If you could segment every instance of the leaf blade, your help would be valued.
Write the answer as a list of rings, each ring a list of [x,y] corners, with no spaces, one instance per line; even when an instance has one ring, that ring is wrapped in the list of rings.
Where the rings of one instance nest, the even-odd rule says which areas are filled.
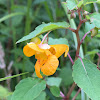
[[[96,26],[94,27],[100,28],[100,13],[94,13],[90,15],[90,21]]]
[[[96,68],[96,65],[92,63],[88,60],[87,59],[83,59],[83,61],[86,71],[85,71],[81,62],[79,58],[75,63],[73,67],[73,71],[72,75],[75,82],[79,87],[83,89],[83,91],[85,91],[90,98],[94,100],[99,100],[100,96],[99,94],[100,92],[99,86],[100,88],[99,83],[100,85],[100,77],[99,79],[100,75],[100,71]]]
[[[27,78],[23,80],[21,80],[21,82],[17,85],[15,90],[12,96],[11,100],[32,100],[39,96],[39,95],[46,87],[46,82],[44,80],[40,80],[36,78],[37,79],[29,78],[31,77]]]
[[[12,13],[1,18],[0,19],[0,23],[5,20],[11,17],[18,15],[23,15],[25,13],[18,12],[16,13]]]
[[[44,23],[40,25],[37,27],[36,28],[34,31],[29,34],[30,35],[25,36],[16,42],[17,43],[19,43],[26,40],[33,38],[46,32],[51,31],[53,30],[62,28],[63,29],[67,29],[69,26],[70,25],[66,22],[58,22],[56,23],[50,23],[46,24]]]

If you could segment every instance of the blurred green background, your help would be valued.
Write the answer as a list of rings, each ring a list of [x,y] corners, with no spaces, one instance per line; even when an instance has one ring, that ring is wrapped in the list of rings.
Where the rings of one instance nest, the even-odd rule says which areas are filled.
[[[0,100],[6,100],[6,99],[8,95],[12,93],[14,90],[16,85],[20,80],[29,76],[34,76],[34,65],[36,60],[35,60],[34,56],[30,58],[24,56],[23,51],[22,51],[24,46],[25,46],[28,41],[23,42],[18,44],[15,42],[24,36],[27,35],[43,22],[47,23],[52,22],[58,22],[65,21],[69,22],[69,21],[61,4],[61,0],[0,0],[0,78],[7,77],[5,76],[10,76],[26,72],[31,72],[28,74],[4,81],[0,82]],[[72,75],[72,65],[68,57],[64,59],[64,55],[59,58],[60,63],[59,68],[62,70],[57,70],[57,72],[53,75],[62,79],[62,81],[60,87],[63,92],[63,93],[67,94],[69,88],[73,82]],[[100,33],[97,34],[99,35],[97,35],[91,39],[91,35],[89,34],[86,38],[82,45],[83,46],[83,50],[85,57],[89,59],[95,63],[97,63],[98,57],[96,53],[99,52],[100,48]],[[54,38],[58,38],[63,37],[67,39],[69,43],[70,50],[69,52],[73,60],[74,60],[75,56],[75,47],[72,32],[69,30],[60,29],[54,31],[49,34],[50,37]],[[86,5],[83,9],[91,13],[94,12],[100,12],[100,5],[99,3],[97,4],[92,4]],[[84,24],[83,24],[79,33],[81,39],[87,31],[89,27],[89,23],[88,22]],[[46,93],[47,93],[46,100],[59,100],[53,96],[47,88]],[[76,24],[77,26],[79,22],[78,17],[76,12],[76,17],[74,20]],[[74,91],[73,90],[72,97],[75,95],[76,91]],[[80,94],[77,99],[78,100],[80,100]],[[7,99],[7,100],[11,100],[9,99]]]

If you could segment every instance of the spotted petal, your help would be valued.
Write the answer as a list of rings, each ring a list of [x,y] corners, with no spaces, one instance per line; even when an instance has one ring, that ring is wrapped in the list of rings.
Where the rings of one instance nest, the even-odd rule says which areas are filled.
[[[43,78],[41,74],[40,75],[40,70],[42,66],[40,59],[39,61],[38,59],[35,65],[35,70],[36,74],[39,78]]]

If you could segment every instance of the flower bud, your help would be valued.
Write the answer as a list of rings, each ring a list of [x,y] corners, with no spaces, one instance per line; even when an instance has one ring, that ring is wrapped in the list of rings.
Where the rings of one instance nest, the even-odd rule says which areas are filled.
[[[71,10],[68,10],[68,14],[71,14],[72,13]]]
[[[97,35],[98,33],[98,28],[94,27],[96,28],[92,29],[91,33],[91,37],[93,37]]]
[[[35,37],[31,39],[30,42],[34,42],[36,44],[40,44],[41,42],[40,38],[36,37]]]
[[[88,11],[84,11],[83,15],[84,19],[86,15],[90,13]]]
[[[76,18],[76,14],[73,12],[72,12],[70,17],[71,19]]]

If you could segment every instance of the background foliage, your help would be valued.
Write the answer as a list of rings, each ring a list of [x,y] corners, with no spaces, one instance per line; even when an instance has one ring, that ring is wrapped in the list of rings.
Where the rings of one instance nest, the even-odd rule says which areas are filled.
[[[69,44],[70,50],[69,52],[73,60],[74,59],[76,48],[74,44],[74,39],[73,38],[72,32],[70,30],[66,30],[67,28],[66,27],[69,27],[69,19],[68,19],[68,16],[66,16],[66,13],[63,8],[60,0],[0,0],[0,78],[11,76],[9,79],[5,80],[6,78],[5,79],[0,79],[0,100],[61,100],[61,97],[60,97],[60,90],[66,95],[74,80],[93,100],[100,100],[98,99],[99,97],[96,95],[97,93],[100,93],[100,90],[97,91],[95,91],[95,94],[92,93],[93,92],[89,93],[89,91],[86,90],[86,87],[83,86],[84,84],[82,85],[83,82],[85,81],[88,80],[88,77],[90,81],[89,81],[91,83],[92,82],[92,85],[90,87],[88,83],[84,85],[88,85],[90,90],[93,86],[92,85],[94,85],[94,89],[96,89],[97,88],[97,86],[96,87],[94,81],[93,81],[93,72],[90,73],[87,75],[82,67],[80,67],[78,68],[79,70],[76,70],[78,74],[76,74],[76,72],[73,72],[73,78],[72,78],[72,65],[68,57],[67,58],[64,58],[64,56],[62,56],[59,58],[59,61],[60,61],[59,68],[53,76],[46,79],[47,85],[49,85],[50,86],[50,89],[47,88],[45,89],[46,85],[45,81],[42,80],[42,81],[37,78],[33,81],[33,78],[30,78],[30,77],[34,77],[35,78],[36,76],[35,72],[34,72],[34,65],[36,61],[34,57],[29,58],[24,55],[22,50],[28,41],[29,42],[29,40],[25,41],[24,42],[18,41],[22,43],[16,44],[17,40],[21,39],[23,36],[29,35],[29,39],[30,39],[31,36],[39,35],[39,34],[49,31],[50,26],[52,23],[56,23],[51,30],[54,30],[49,35],[50,38],[49,44],[58,43],[59,44],[63,43],[63,44]],[[100,31],[99,30],[97,35],[91,39],[91,34],[88,35],[82,45],[83,46],[83,51],[85,58],[89,59],[90,61],[92,61],[93,63],[97,64],[98,61],[97,53],[100,52]],[[86,16],[90,18],[91,23],[88,22],[88,21],[85,24],[82,24],[82,26],[79,32],[80,37],[82,39],[83,35],[91,29],[95,27],[100,28],[100,14],[96,14],[96,13],[90,16]],[[89,3],[89,0],[84,0],[84,2],[83,3],[88,5],[86,5],[82,8],[90,13],[93,13],[93,12],[100,12],[100,2],[87,4],[87,1]],[[97,73],[99,75],[97,76],[98,77],[97,84],[96,85],[98,85],[100,83],[99,78],[100,78],[100,74],[99,71],[95,70],[95,68],[96,66],[91,64],[89,61],[89,65],[91,67],[91,69],[88,68],[88,67],[86,68],[88,72],[88,70],[96,71]],[[75,0],[68,0],[68,5],[67,6],[71,10],[74,9],[77,6],[77,2],[75,2]],[[73,97],[76,93],[78,89],[78,87],[75,88],[74,91],[72,92],[70,99],[72,100]],[[34,35],[29,35],[29,33],[31,34],[31,32],[34,33],[31,31],[36,30],[36,27],[37,27],[38,32],[36,31],[37,34]],[[79,22],[77,13],[75,13],[76,14],[75,22],[77,26]],[[79,95],[77,96],[76,100],[81,100],[82,97],[80,92]],[[80,79],[81,80],[79,75],[83,75],[82,77],[84,78],[82,81],[79,82],[78,79]],[[47,24],[44,23],[49,23],[45,30],[43,30],[43,27],[48,24]],[[78,62],[77,61],[75,62],[74,69],[76,66]],[[88,62],[87,60],[83,60],[84,64],[87,62]],[[81,5],[81,0],[78,6],[80,6]],[[29,97],[28,94],[32,95]],[[65,0],[62,0],[63,2],[65,2]],[[61,22],[61,23],[56,23],[56,22]],[[62,41],[59,43],[57,41]],[[85,77],[87,76],[87,79],[83,77]],[[88,100],[88,99],[83,99],[83,100]],[[37,90],[38,87],[40,90]],[[63,28],[63,29],[59,29],[59,28]],[[84,76],[84,73],[86,74],[85,76]],[[17,75],[17,76],[13,76],[13,75]],[[24,94],[20,94],[20,92]],[[27,93],[28,90],[30,91]],[[24,99],[21,96],[23,95],[23,97]],[[92,0],[92,1],[95,1],[95,0]],[[57,30],[54,30],[54,29],[57,29]],[[77,77],[79,77],[77,80]],[[2,81],[2,80],[5,80],[5,81]],[[24,91],[23,91],[23,88],[24,88]],[[18,93],[18,95],[15,94]],[[50,24],[49,22],[51,22]],[[67,24],[66,22],[68,22]],[[82,66],[81,63],[80,64]],[[83,72],[81,73],[81,71]],[[17,87],[15,88],[15,86]],[[34,88],[33,90],[32,88]],[[12,94],[14,95],[12,96]],[[91,97],[92,95],[93,97]],[[24,40],[25,40],[25,37]],[[87,64],[86,65],[87,66]]]

